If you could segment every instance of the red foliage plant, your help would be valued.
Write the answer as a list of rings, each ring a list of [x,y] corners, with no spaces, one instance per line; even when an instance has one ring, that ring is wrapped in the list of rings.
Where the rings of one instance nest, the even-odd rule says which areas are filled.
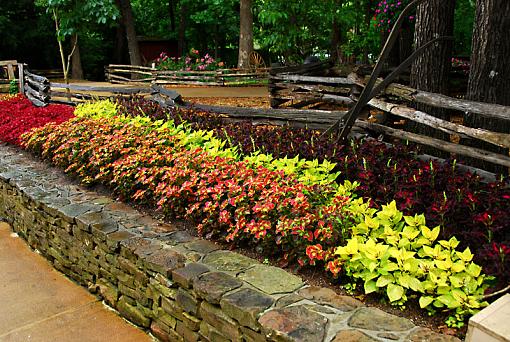
[[[25,96],[18,95],[9,99],[0,102],[0,141],[6,142],[11,144],[20,145],[20,136],[24,133],[34,128],[43,126],[49,122],[53,122],[58,124],[73,118],[74,108],[70,106],[57,104],[52,104],[45,107],[35,107]]]
[[[172,136],[162,130],[152,131],[146,127],[139,127],[110,120],[103,121],[77,119],[58,125],[48,125],[24,136],[24,146],[48,159],[88,183],[98,182],[112,186],[116,194],[123,198],[152,207],[158,207],[166,216],[189,218],[198,224],[199,235],[222,237],[234,244],[250,241],[254,242],[271,255],[277,254],[285,260],[296,259],[302,264],[313,263],[317,260],[327,262],[334,247],[341,243],[344,237],[335,225],[352,226],[353,215],[345,209],[348,198],[335,194],[335,189],[329,186],[313,186],[303,185],[293,176],[259,167],[254,169],[249,167],[243,162],[227,158],[211,156],[199,148],[187,150]],[[306,247],[315,244],[321,244],[321,258],[307,256]],[[331,204],[326,203],[326,194],[334,197]]]

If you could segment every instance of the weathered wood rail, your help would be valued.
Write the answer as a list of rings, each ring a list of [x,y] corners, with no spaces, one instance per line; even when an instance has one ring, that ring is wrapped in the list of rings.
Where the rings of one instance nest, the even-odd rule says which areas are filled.
[[[22,78],[24,82],[23,92],[31,101],[35,106],[45,106],[51,103],[57,103],[73,105],[89,100],[108,98],[119,95],[127,96],[137,94],[141,95],[152,96],[152,99],[165,106],[172,106],[181,101],[181,97],[177,92],[166,89],[156,84],[149,84],[143,87],[128,87],[96,86],[51,82],[48,78],[32,73],[25,69]]]
[[[493,104],[470,101],[419,90],[397,83],[391,83],[385,87],[377,97],[368,102],[368,107],[377,110],[442,131],[452,136],[464,138],[460,141],[470,140],[483,141],[506,149],[510,149],[510,132],[498,132],[467,126],[448,120],[437,118],[427,113],[412,108],[417,104],[422,104],[437,108],[450,110],[453,116],[462,118],[466,114],[477,115],[489,119],[496,119],[510,121],[510,107]],[[314,68],[318,76],[295,67],[291,70],[285,68],[270,72],[269,85],[271,104],[272,108],[278,108],[285,104],[289,108],[298,108],[325,103],[335,104],[342,108],[348,108],[356,102],[358,96],[367,83],[368,77],[352,73],[344,77],[319,76],[328,73],[323,69]],[[414,142],[454,154],[470,157],[510,168],[510,160],[509,156],[434,138],[409,132],[385,122],[369,122],[357,120],[356,126],[376,133]],[[382,82],[381,78],[376,84],[375,88]],[[342,117],[338,115],[337,120]]]
[[[279,80],[306,82],[308,84],[292,86],[301,89],[306,89],[330,91],[352,85],[350,93],[345,95],[323,94],[315,98],[311,95],[307,103],[324,102],[324,97],[331,103],[341,104],[341,110],[325,110],[303,109],[289,107],[276,109],[241,108],[183,103],[180,95],[157,84],[151,86],[122,88],[73,85],[51,82],[46,78],[31,73],[25,70],[24,84],[23,90],[35,105],[45,105],[50,102],[73,104],[92,99],[123,95],[139,94],[152,96],[152,99],[165,106],[180,105],[223,114],[231,120],[251,119],[255,124],[290,125],[298,127],[307,127],[313,129],[324,130],[348,113],[343,109],[351,103],[355,103],[360,87],[364,86],[364,78],[352,73],[346,77],[327,77],[325,84],[316,84],[322,79],[309,75],[277,75]],[[408,120],[416,122],[464,139],[482,141],[505,148],[510,148],[510,132],[498,132],[470,127],[444,119],[440,119],[412,107],[415,102],[452,110],[459,116],[467,112],[491,119],[510,120],[510,107],[463,100],[442,95],[420,91],[400,84],[390,84],[379,97],[373,99],[368,103],[368,107]],[[355,126],[359,129],[421,144],[454,154],[466,156],[510,168],[510,156],[435,138],[406,131],[389,123],[357,120]]]
[[[162,85],[167,84],[199,85],[210,86],[227,86],[247,84],[253,85],[266,83],[268,76],[268,68],[246,69],[221,69],[213,71],[170,71],[160,70],[153,68],[140,66],[111,64],[105,67],[106,80],[112,83],[127,84],[158,84]]]
[[[5,60],[0,62],[0,92],[9,92],[10,88],[11,81],[17,81],[19,89],[23,88],[23,82],[22,84],[23,79],[22,74],[23,76],[23,64],[19,63],[15,60]],[[6,77],[2,77],[4,73]]]

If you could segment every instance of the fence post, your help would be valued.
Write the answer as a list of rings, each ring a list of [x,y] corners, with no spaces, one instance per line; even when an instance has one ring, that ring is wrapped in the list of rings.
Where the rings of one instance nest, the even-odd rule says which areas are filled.
[[[18,63],[18,75],[19,89],[19,93],[23,95],[25,95],[24,86],[24,63]]]

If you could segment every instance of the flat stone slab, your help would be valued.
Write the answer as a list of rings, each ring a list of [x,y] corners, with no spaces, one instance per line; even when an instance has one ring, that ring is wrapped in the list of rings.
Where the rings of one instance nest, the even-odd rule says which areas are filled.
[[[192,287],[194,281],[201,275],[209,271],[209,268],[203,264],[197,263],[189,263],[185,267],[177,269],[172,271],[172,279],[178,284],[184,288],[188,289]]]
[[[292,292],[303,286],[304,284],[300,278],[285,271],[277,267],[261,265],[257,265],[238,276],[241,279],[267,294],[279,294]]]
[[[373,338],[360,331],[352,329],[348,329],[350,330],[343,330],[337,333],[333,340],[330,342],[376,342],[381,341]]]
[[[266,313],[259,318],[259,322],[262,326],[262,330],[265,334],[278,341],[282,340],[287,341],[322,342],[325,336],[325,331],[328,320],[323,316],[300,305],[285,308],[272,310]]]
[[[195,290],[201,297],[206,299],[209,302],[213,304],[219,304],[222,296],[226,293],[237,288],[241,287],[243,283],[238,279],[227,274],[222,272],[210,272],[202,275],[194,282],[193,286]]]
[[[310,286],[302,289],[298,292],[301,296],[305,298],[313,301],[319,304],[331,306],[345,312],[354,310],[356,308],[364,306],[364,304],[358,300],[349,296],[345,296],[339,295],[332,290],[327,288],[323,288],[314,286]]]
[[[350,319],[348,325],[354,328],[358,328],[375,331],[405,331],[414,328],[414,324],[410,320],[389,314],[377,308],[362,308],[355,312]]]
[[[148,268],[153,271],[158,272],[170,278],[173,270],[183,267],[185,260],[184,256],[173,251],[162,249],[164,250],[159,250],[147,256],[145,260]]]
[[[432,330],[426,328],[418,327],[417,329],[413,330],[406,340],[413,342],[420,342],[424,341],[431,342],[461,342],[461,340],[454,336],[445,335],[433,332]]]
[[[258,315],[271,306],[274,302],[273,298],[250,288],[245,288],[235,292],[225,295],[220,302],[223,311],[240,323],[241,325],[249,327],[254,330],[258,330],[258,322],[257,324]]]
[[[204,257],[203,263],[213,268],[226,272],[239,273],[258,263],[257,261],[237,253],[221,250],[223,251],[219,251],[213,252]]]

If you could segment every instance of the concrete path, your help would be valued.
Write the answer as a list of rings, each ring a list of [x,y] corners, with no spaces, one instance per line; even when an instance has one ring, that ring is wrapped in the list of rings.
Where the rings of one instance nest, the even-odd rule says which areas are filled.
[[[99,342],[103,341],[114,342],[149,342],[153,340],[150,336],[125,321],[107,308],[85,289],[72,282],[60,273],[53,269],[46,259],[30,250],[24,241],[15,235],[7,224],[0,222],[0,341],[15,341],[58,342],[62,341]]]

